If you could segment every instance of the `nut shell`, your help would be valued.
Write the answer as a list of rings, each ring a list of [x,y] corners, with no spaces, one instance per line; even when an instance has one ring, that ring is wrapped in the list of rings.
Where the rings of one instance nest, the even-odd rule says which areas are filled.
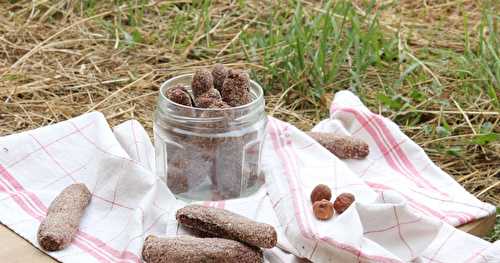
[[[311,201],[313,204],[318,201],[320,201],[324,199],[330,201],[332,196],[331,190],[328,186],[323,184],[320,184],[316,186],[311,193]]]
[[[339,214],[343,213],[344,211],[348,209],[351,204],[355,201],[355,196],[349,193],[342,193],[336,198],[333,205],[336,212]]]
[[[327,200],[320,200],[322,201],[318,201],[313,204],[313,211],[316,218],[320,220],[326,220],[330,219],[333,215],[334,214],[334,210],[331,202]]]

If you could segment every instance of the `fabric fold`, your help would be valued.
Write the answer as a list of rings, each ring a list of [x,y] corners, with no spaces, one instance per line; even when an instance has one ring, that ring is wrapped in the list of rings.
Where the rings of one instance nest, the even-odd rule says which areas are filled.
[[[354,136],[368,142],[371,152],[365,160],[341,160],[292,125],[271,118],[269,124],[263,150],[262,165],[267,182],[259,192],[246,198],[216,202],[199,202],[204,205],[226,209],[275,226],[278,233],[278,248],[263,251],[267,262],[304,262],[303,258],[318,262],[493,262],[499,261],[499,243],[490,243],[462,232],[452,227],[495,213],[495,207],[480,201],[468,193],[448,175],[431,162],[423,150],[406,136],[390,120],[369,111],[354,94],[344,91],[336,94],[331,110],[330,118],[319,123],[313,130]],[[80,229],[73,243],[65,250],[49,253],[53,257],[64,262],[141,262],[140,253],[144,238],[147,234],[164,235],[190,234],[175,221],[175,211],[186,203],[176,199],[162,180],[154,174],[154,148],[144,128],[135,120],[128,121],[111,129],[102,114],[94,112],[49,126],[0,138],[0,221],[37,247],[36,231],[52,199],[65,187],[74,182],[84,182],[92,191],[92,200],[82,220]],[[349,209],[327,221],[319,221],[313,216],[309,193],[318,183],[327,184],[332,190],[334,198],[341,193],[349,192],[355,195],[356,201]]]

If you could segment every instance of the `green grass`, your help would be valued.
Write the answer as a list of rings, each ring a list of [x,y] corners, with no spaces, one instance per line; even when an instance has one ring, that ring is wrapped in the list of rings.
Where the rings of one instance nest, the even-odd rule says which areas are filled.
[[[291,86],[300,96],[304,96],[312,103],[317,102],[325,92],[346,88],[361,92],[373,83],[371,72],[375,71],[382,83],[374,83],[382,91],[375,97],[377,102],[394,110],[406,110],[436,94],[440,95],[443,91],[442,77],[463,81],[469,85],[461,90],[463,96],[477,96],[483,93],[487,94],[496,111],[500,109],[498,102],[500,68],[498,38],[498,17],[487,5],[483,8],[481,21],[473,48],[471,42],[467,27],[464,32],[464,41],[465,51],[460,53],[447,49],[424,48],[414,53],[411,47],[406,46],[403,39],[398,39],[398,32],[388,32],[381,27],[379,21],[379,12],[373,11],[375,0],[366,5],[362,16],[349,1],[329,1],[320,8],[321,11],[311,10],[306,13],[301,2],[292,2],[293,9],[283,10],[281,6],[276,6],[272,13],[280,14],[265,18],[260,30],[247,32],[242,37],[245,47],[250,50],[259,48],[267,50],[258,62],[266,67],[265,74],[255,74],[256,77],[265,78],[274,91],[285,91]],[[430,81],[430,87],[421,93],[418,83]],[[436,100],[437,105],[447,102]],[[255,57],[250,55],[247,59],[251,60]],[[398,47],[399,42],[403,42],[402,47]],[[463,22],[467,24],[467,15]]]
[[[304,7],[300,2],[294,3],[295,9],[282,11],[280,15],[267,18],[264,25],[256,31],[246,32],[241,39],[248,50],[260,48],[266,50],[259,63],[267,68],[265,74],[259,73],[254,76],[272,84],[273,91],[285,91],[292,85],[294,92],[308,99],[303,103],[315,105],[326,92],[345,87],[357,90],[362,88],[367,76],[367,72],[370,67],[385,68],[394,73],[394,69],[390,63],[397,60],[396,40],[391,36],[387,36],[381,31],[376,13],[373,17],[358,15],[350,2],[336,1],[328,1],[319,11],[313,10],[304,11]],[[367,14],[371,11],[373,4],[367,6]],[[279,5],[275,9],[281,9]]]
[[[493,242],[499,240],[500,240],[500,208],[497,208],[496,225],[494,228],[494,229],[486,239],[487,240],[491,242]]]
[[[306,7],[299,1],[290,1],[292,8],[284,9],[280,6],[275,6],[271,16],[263,16],[263,22],[256,30],[245,32],[242,37],[243,45],[246,50],[265,50],[256,62],[266,67],[263,71],[255,72],[254,77],[267,84],[270,93],[286,92],[290,109],[301,110],[317,107],[323,95],[342,89],[350,89],[361,95],[366,103],[373,107],[382,107],[399,123],[406,126],[422,126],[426,135],[446,137],[461,133],[462,125],[455,120],[448,120],[446,115],[440,115],[435,122],[427,123],[428,113],[415,111],[428,108],[437,110],[456,107],[455,102],[449,100],[451,94],[461,108],[476,108],[477,98],[484,99],[491,106],[486,110],[499,112],[498,95],[500,91],[500,75],[498,17],[492,4],[486,3],[481,7],[479,25],[474,30],[476,34],[470,34],[468,17],[464,14],[463,21],[464,25],[462,45],[464,50],[429,46],[416,49],[409,45],[401,32],[405,28],[399,28],[395,31],[386,30],[380,23],[382,10],[396,8],[397,2],[375,9],[375,1],[368,1],[362,12],[349,1],[328,1],[318,8],[305,11]],[[498,130],[487,129],[499,120],[494,118],[479,122],[473,137],[456,146],[436,145],[432,151],[459,157],[466,154],[465,148],[471,145],[482,145],[500,141]],[[256,55],[250,52],[246,59],[254,61]],[[486,107],[479,106],[480,111]]]

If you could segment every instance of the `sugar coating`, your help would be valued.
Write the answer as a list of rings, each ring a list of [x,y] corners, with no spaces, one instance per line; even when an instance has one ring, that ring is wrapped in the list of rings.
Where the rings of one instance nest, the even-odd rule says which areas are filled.
[[[145,262],[150,263],[232,263],[253,263],[264,262],[262,252],[259,248],[251,247],[239,242],[231,240],[216,238],[199,238],[188,236],[165,237],[161,238],[151,235],[145,239],[142,251],[142,256]]]
[[[228,73],[228,70],[221,64],[217,64],[213,67],[212,72],[213,79],[214,87],[214,88],[220,91],[222,88],[224,81],[225,80]]]
[[[271,248],[275,246],[277,242],[277,234],[273,226],[263,223],[257,222],[245,217],[223,209],[209,207],[205,207],[200,205],[189,205],[178,210],[176,214],[177,221],[185,227],[193,229],[198,233],[202,233],[208,237],[216,237],[236,240],[256,247]]]
[[[368,144],[363,141],[347,136],[340,136],[333,133],[323,132],[307,132],[307,134],[336,156],[342,159],[362,159],[366,157],[369,153],[369,148]]]
[[[199,97],[201,94],[205,93],[214,87],[213,82],[213,78],[211,72],[205,69],[201,69],[197,71],[196,71],[194,75],[193,76],[191,87],[193,94],[195,98]]]
[[[76,233],[82,216],[91,199],[91,194],[87,187],[84,184],[78,183],[67,187],[53,200],[48,209],[47,216],[40,224],[37,235],[38,242],[43,249],[49,251],[55,251],[63,249],[70,244]]]
[[[234,70],[230,69],[220,91],[223,101],[234,107],[243,105],[247,104],[251,102],[250,87],[250,81],[249,76],[246,72],[238,70]]]
[[[179,104],[187,106],[193,106],[192,103],[191,97],[185,86],[179,85],[177,85],[173,87],[166,90],[166,97],[172,101]]]

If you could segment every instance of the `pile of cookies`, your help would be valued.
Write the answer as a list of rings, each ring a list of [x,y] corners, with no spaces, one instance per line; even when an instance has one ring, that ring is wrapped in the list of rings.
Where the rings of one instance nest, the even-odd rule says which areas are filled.
[[[171,101],[190,108],[175,105],[173,113],[190,118],[181,124],[169,122],[162,127],[166,143],[166,179],[169,189],[175,194],[187,199],[202,200],[197,197],[193,197],[199,189],[212,192],[211,196],[204,199],[216,200],[238,198],[246,190],[258,184],[260,146],[261,140],[259,136],[263,131],[258,131],[258,125],[253,125],[245,119],[245,115],[251,111],[251,107],[245,107],[256,98],[251,91],[251,82],[248,73],[242,70],[230,69],[221,64],[217,64],[211,70],[199,69],[193,74],[190,85],[183,83],[177,84],[167,88],[164,92],[166,97]],[[265,115],[263,105],[261,114]]]
[[[246,263],[263,262],[263,253],[261,248],[273,248],[277,243],[277,234],[273,226],[264,223],[260,223],[226,210],[198,205],[189,205],[178,210],[176,216],[178,223],[199,237],[187,236],[164,237],[162,238],[151,235],[146,238],[143,246],[142,255],[145,262],[152,263],[189,262],[229,262]],[[81,218],[91,199],[91,193],[84,184],[79,183],[68,186],[54,199],[49,207],[46,218],[41,222],[38,232],[38,242],[43,249],[49,251],[56,251],[64,249],[70,244],[77,233]]]
[[[230,262],[247,263],[263,262],[263,254],[261,248],[271,248],[275,246],[277,242],[277,234],[274,228],[270,225],[254,221],[226,210],[198,205],[189,205],[177,211],[176,218],[179,224],[188,229],[199,237],[185,236],[166,237],[162,238],[151,235],[146,238],[142,252],[143,260],[149,263],[188,262]]]
[[[244,105],[250,103],[252,99],[250,91],[250,79],[248,74],[244,71],[233,69],[228,69],[221,64],[216,64],[211,71],[204,69],[197,70],[194,74],[191,85],[191,93],[186,86],[180,84],[168,89],[165,93],[166,97],[172,101],[185,106],[189,106],[199,108],[206,108],[225,109]]]

